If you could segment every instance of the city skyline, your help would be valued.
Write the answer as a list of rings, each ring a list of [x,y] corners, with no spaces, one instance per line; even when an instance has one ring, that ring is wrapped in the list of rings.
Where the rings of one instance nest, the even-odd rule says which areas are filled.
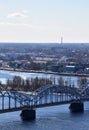
[[[37,0],[22,0],[16,1],[18,0],[12,1],[11,0],[5,1],[0,1],[0,42],[45,42],[55,42],[59,43],[63,40],[64,44],[66,41],[67,43],[76,42],[74,43],[81,42],[79,43],[89,42],[89,38],[88,36],[89,32],[88,27],[89,29],[89,20],[88,16],[89,8],[88,9],[89,1],[87,0],[66,0],[41,0],[35,1]]]

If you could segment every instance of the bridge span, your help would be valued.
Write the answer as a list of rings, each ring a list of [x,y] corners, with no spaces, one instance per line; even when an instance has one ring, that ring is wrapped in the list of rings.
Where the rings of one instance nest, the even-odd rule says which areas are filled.
[[[44,86],[31,93],[27,94],[28,93],[21,92],[10,90],[0,90],[0,113],[10,112],[22,110],[26,109],[33,110],[37,108],[52,106],[56,105],[71,104],[75,102],[81,102],[88,101],[89,99],[89,88],[87,87],[81,90],[78,89],[80,88],[75,88],[70,86],[56,85],[47,85],[45,86]]]

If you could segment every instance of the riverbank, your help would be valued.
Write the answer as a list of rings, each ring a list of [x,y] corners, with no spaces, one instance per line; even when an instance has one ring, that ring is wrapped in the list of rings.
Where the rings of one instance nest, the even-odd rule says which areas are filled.
[[[71,76],[84,77],[89,77],[89,74],[80,73],[82,74],[74,73],[62,73],[49,71],[42,71],[28,70],[17,69],[9,68],[0,68],[0,70],[9,71],[19,72],[32,73],[37,73],[50,74],[54,74],[62,76]]]

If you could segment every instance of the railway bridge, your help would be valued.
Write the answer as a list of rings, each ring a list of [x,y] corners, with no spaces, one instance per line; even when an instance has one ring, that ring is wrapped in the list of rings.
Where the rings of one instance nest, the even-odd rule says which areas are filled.
[[[87,87],[81,90],[79,88],[75,88],[70,86],[58,85],[45,85],[47,86],[43,86],[33,92],[29,93],[21,92],[10,90],[0,90],[0,113],[2,113],[16,111],[22,110],[21,117],[24,119],[35,119],[36,115],[36,110],[34,109],[38,108],[51,106],[58,105],[66,104],[70,104],[70,109],[74,111],[82,111],[84,110],[83,103],[84,101],[88,101],[89,99],[89,87]]]

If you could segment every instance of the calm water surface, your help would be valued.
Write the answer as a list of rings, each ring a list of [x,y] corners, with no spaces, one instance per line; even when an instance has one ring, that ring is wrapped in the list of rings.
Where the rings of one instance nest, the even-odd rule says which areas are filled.
[[[27,122],[23,122],[20,118],[19,113],[20,115],[20,111],[18,112],[14,112],[10,113],[0,114],[0,130],[89,130],[89,103],[85,103],[85,109],[84,113],[74,114],[70,113],[69,108],[68,110],[69,105],[57,106],[53,107],[41,108],[36,110],[36,119],[35,121]]]

